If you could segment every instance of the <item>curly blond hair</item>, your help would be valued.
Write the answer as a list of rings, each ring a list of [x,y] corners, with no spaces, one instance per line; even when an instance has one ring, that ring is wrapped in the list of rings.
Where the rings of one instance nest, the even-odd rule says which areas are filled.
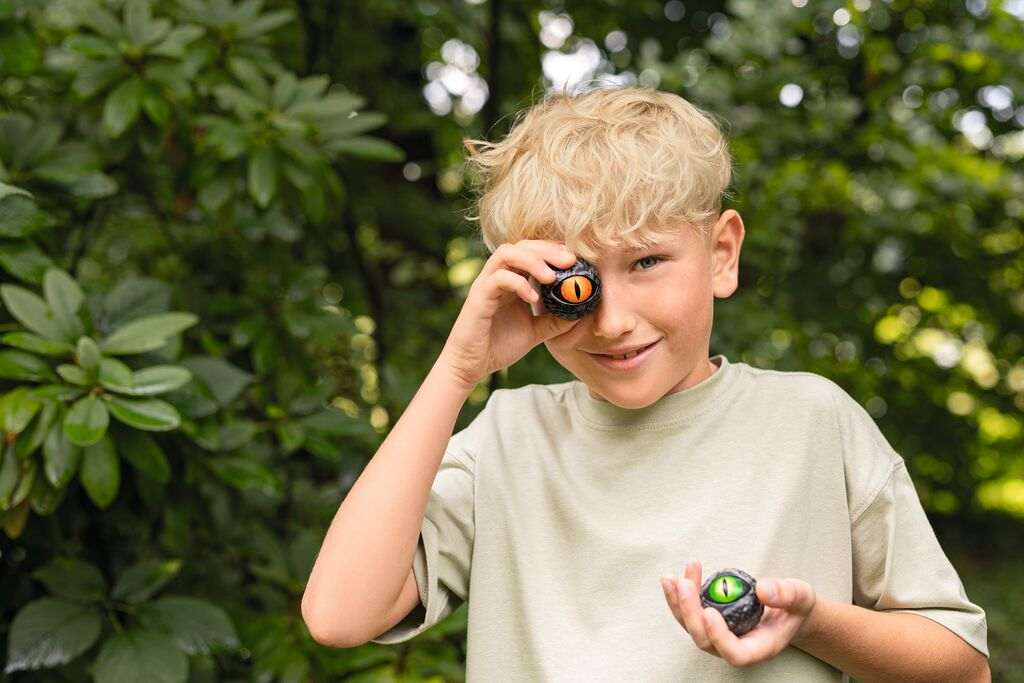
[[[497,143],[465,138],[475,195],[473,206],[479,213],[466,219],[479,222],[483,242],[491,252],[500,244],[525,239],[551,239],[563,242],[578,255],[591,261],[604,249],[639,249],[652,245],[661,235],[677,234],[684,225],[698,231],[708,244],[710,230],[721,211],[721,201],[732,178],[732,162],[726,138],[715,118],[679,96],[649,87],[597,88],[572,95],[565,92],[547,93],[540,102],[519,113],[509,134]]]

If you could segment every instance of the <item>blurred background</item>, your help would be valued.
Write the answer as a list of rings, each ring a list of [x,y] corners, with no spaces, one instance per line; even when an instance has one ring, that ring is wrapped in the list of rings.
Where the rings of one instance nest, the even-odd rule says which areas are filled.
[[[0,427],[0,660],[10,681],[454,681],[464,679],[465,608],[407,644],[331,650],[311,640],[298,605],[313,559],[340,501],[432,366],[486,253],[466,215],[473,205],[461,139],[504,136],[514,115],[548,91],[587,82],[646,85],[681,95],[720,117],[737,161],[729,206],[743,214],[747,230],[737,294],[717,303],[711,351],[762,368],[811,371],[834,380],[865,407],[907,463],[929,517],[972,599],[986,608],[995,680],[1024,681],[1024,533],[1024,172],[1024,0],[682,1],[383,0],[348,2],[321,0],[0,0]],[[572,380],[542,347],[477,386],[457,425],[467,425],[496,388]]]

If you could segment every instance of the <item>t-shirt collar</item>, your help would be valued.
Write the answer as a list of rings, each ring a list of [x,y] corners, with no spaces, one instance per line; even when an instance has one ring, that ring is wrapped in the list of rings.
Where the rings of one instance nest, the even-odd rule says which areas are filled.
[[[732,383],[736,370],[722,353],[710,357],[711,362],[719,366],[718,370],[696,385],[665,396],[647,407],[637,409],[623,408],[612,403],[591,397],[586,384],[578,380],[569,383],[578,414],[593,427],[643,427],[648,428],[670,425],[692,419],[717,404]]]

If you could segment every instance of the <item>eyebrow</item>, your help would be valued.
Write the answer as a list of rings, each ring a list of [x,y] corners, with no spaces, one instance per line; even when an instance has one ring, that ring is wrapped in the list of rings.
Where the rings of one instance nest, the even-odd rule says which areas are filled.
[[[629,248],[624,250],[624,253],[630,255],[642,252],[659,249],[665,248],[665,245],[662,243],[657,243],[644,246]]]

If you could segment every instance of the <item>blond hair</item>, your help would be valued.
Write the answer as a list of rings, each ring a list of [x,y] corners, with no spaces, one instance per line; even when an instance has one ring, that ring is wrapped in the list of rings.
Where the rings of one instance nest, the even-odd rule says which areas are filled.
[[[646,248],[662,234],[678,234],[683,225],[699,231],[707,241],[732,175],[732,161],[725,136],[713,116],[674,94],[643,87],[604,87],[572,95],[562,92],[549,93],[539,102],[519,114],[509,134],[497,143],[471,139],[464,140],[475,184],[477,216],[466,216],[471,221],[479,221],[482,239],[491,252],[503,243],[527,239],[550,239],[562,241],[581,257],[592,261],[600,250]]]

